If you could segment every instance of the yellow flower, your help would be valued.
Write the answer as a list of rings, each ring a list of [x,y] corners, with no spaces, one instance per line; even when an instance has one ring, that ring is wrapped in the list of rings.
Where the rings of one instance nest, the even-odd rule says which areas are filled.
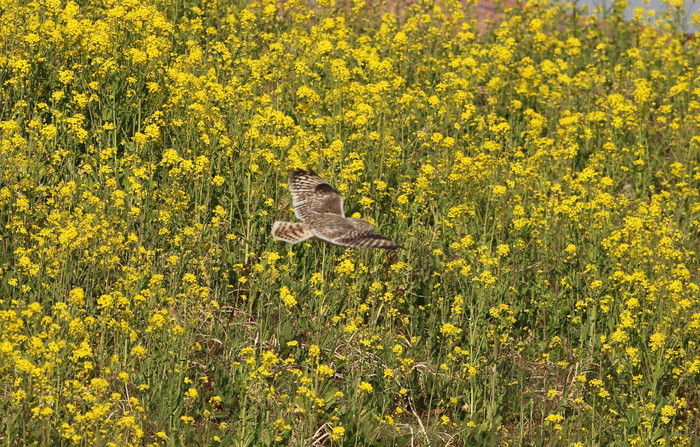
[[[335,269],[336,273],[341,274],[349,274],[355,271],[355,267],[354,263],[350,260],[346,259],[336,266]]]
[[[290,308],[294,307],[297,303],[295,296],[291,293],[288,287],[284,286],[279,289],[280,298],[286,307]]]
[[[492,191],[493,195],[497,197],[505,195],[507,191],[507,187],[500,185],[496,185],[492,187]]]
[[[331,377],[334,373],[334,370],[326,365],[321,364],[317,367],[316,372],[321,376]]]
[[[462,329],[458,328],[450,323],[446,323],[441,327],[440,331],[442,335],[447,337],[451,336],[458,335],[462,332]]]
[[[395,263],[390,266],[390,269],[395,272],[400,272],[409,269],[409,265],[405,262],[401,261]]]
[[[183,423],[187,425],[192,425],[194,422],[194,418],[190,416],[181,416],[180,418]]]
[[[667,424],[671,421],[671,418],[675,416],[677,412],[675,408],[670,405],[666,405],[661,408],[662,421]]]
[[[314,344],[309,347],[309,350],[308,355],[313,358],[317,357],[319,356],[321,351],[319,346]]]
[[[59,72],[59,81],[64,84],[68,84],[74,80],[75,78],[75,72],[72,70],[63,70]]]
[[[313,284],[319,284],[323,282],[323,275],[320,273],[313,273],[310,279],[310,282]]]
[[[373,391],[373,387],[370,383],[362,381],[358,386],[358,390],[360,391],[364,391],[368,393],[372,393]]]
[[[359,202],[362,207],[364,208],[368,208],[372,206],[375,202],[374,200],[368,197],[362,197]]]
[[[345,435],[345,431],[344,427],[340,426],[334,426],[332,430],[331,436],[333,440],[337,440],[341,438]]]
[[[56,126],[51,124],[47,124],[42,128],[40,132],[49,140],[51,140],[55,138],[58,133],[58,130]]]
[[[545,421],[551,424],[555,424],[560,422],[564,420],[563,416],[557,413],[550,413],[545,419]]]
[[[131,355],[132,355],[137,358],[142,357],[147,353],[147,349],[142,346],[135,346],[131,351]]]
[[[652,351],[656,351],[661,348],[663,347],[666,338],[665,335],[659,332],[656,332],[650,336],[649,347],[650,347]]]
[[[191,284],[196,283],[196,277],[194,274],[190,273],[185,273],[182,278],[183,283],[187,283]]]

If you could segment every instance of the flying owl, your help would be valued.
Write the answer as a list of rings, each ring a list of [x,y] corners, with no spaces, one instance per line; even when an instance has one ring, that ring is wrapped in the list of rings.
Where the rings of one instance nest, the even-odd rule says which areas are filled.
[[[343,209],[343,200],[339,192],[332,187],[329,183],[312,171],[297,170],[290,173],[288,180],[289,188],[291,193],[295,215],[303,222],[287,222],[275,221],[272,228],[272,236],[277,239],[294,244],[312,238],[321,240],[336,245],[357,248],[374,248],[395,249],[400,247],[395,242],[375,232],[371,224],[365,220],[345,217]]]

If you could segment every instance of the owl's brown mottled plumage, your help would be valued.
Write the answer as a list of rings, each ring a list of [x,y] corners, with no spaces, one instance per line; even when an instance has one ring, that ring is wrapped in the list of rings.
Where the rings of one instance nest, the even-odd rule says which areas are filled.
[[[335,245],[357,248],[377,248],[394,249],[399,247],[395,242],[375,232],[371,224],[365,220],[354,218],[345,218],[343,208],[343,200],[340,194],[327,182],[312,171],[297,170],[290,173],[288,182],[295,214],[302,222],[274,222],[272,229],[272,234],[274,238],[291,243],[296,243],[311,238],[316,238]]]

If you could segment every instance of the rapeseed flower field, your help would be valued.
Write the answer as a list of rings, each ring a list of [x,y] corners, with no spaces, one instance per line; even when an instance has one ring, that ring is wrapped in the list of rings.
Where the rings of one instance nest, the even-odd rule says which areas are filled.
[[[2,445],[170,446],[403,445],[692,446],[700,437],[700,40],[685,35],[680,2],[670,2],[666,13],[637,13],[631,24],[622,20],[623,0],[593,17],[573,5],[537,0],[505,11],[499,23],[476,22],[473,2],[419,0],[403,5],[363,1],[38,0],[29,2],[0,1],[0,420]],[[271,222],[293,218],[286,179],[292,169],[315,169],[343,194],[348,215],[367,219],[404,248],[394,251],[348,250],[312,241],[289,246],[270,237]]]

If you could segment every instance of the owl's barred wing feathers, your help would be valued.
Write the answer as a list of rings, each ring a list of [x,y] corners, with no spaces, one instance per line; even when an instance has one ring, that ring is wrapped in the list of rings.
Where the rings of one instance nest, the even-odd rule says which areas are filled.
[[[328,213],[344,216],[343,207],[343,201],[341,195],[326,181],[312,171],[297,170],[290,173],[288,182],[296,217],[303,221],[315,218],[314,215]]]
[[[347,234],[341,237],[332,239],[327,239],[321,236],[319,231],[314,232],[318,238],[330,243],[336,245],[354,248],[372,248],[393,249],[400,248],[400,246],[391,240],[379,234],[375,233],[357,234],[358,235]]]
[[[370,223],[361,219],[347,218],[327,214],[320,217],[316,225],[312,226],[312,231],[317,238],[336,245],[358,248],[382,248],[389,249],[400,248],[396,243],[382,235],[375,233]]]
[[[277,221],[273,223],[272,232],[272,236],[277,239],[294,244],[310,238],[314,237],[314,233],[308,225],[302,222],[287,222]]]

